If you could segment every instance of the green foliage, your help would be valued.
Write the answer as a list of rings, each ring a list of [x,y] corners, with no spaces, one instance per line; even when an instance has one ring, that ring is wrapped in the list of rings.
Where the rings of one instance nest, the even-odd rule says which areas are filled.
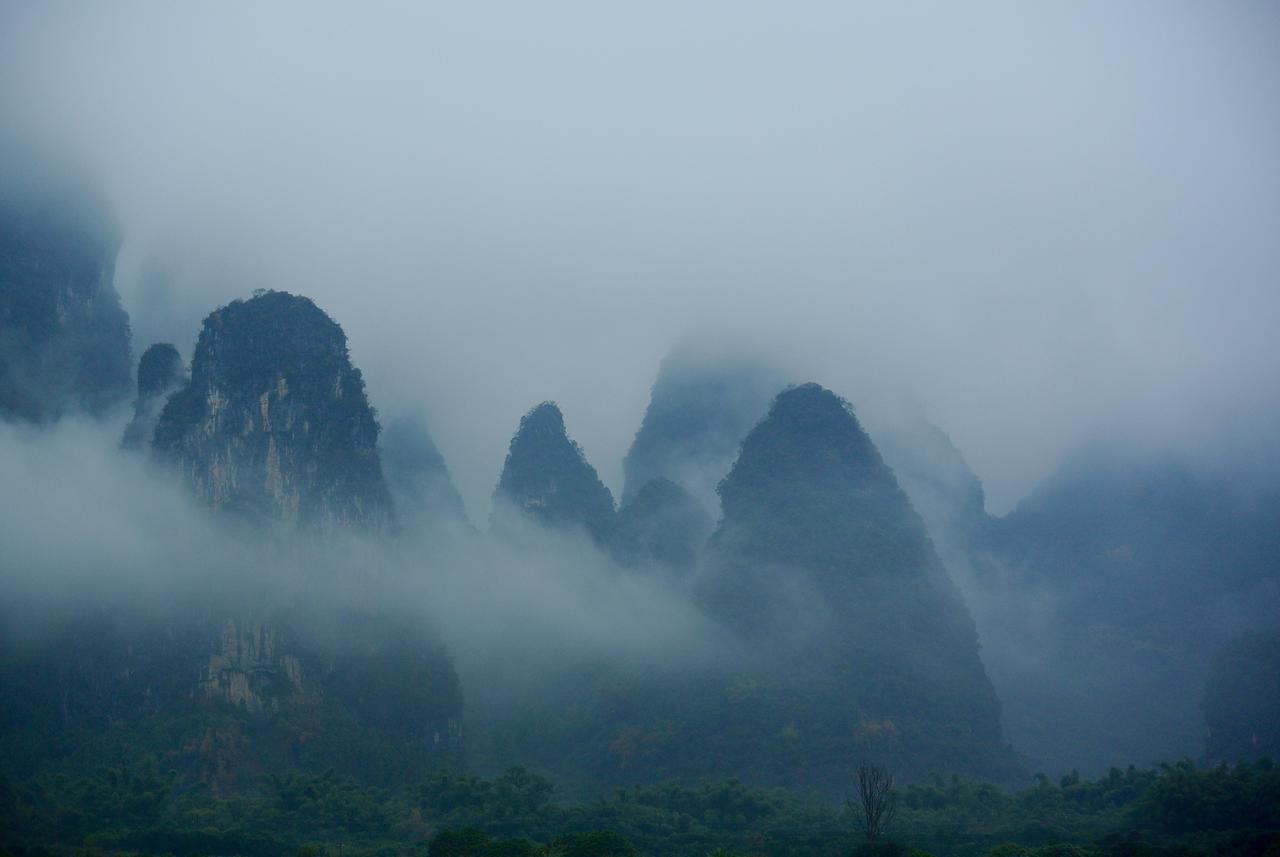
[[[1178,834],[1201,830],[1223,830],[1272,827],[1280,826],[1280,774],[1268,759],[1253,765],[1241,765],[1233,768],[1223,765],[1208,769],[1199,769],[1189,759],[1161,766],[1162,773],[1144,793],[1136,808],[1138,817],[1167,832]]]
[[[769,855],[773,857],[927,857],[1170,857],[1263,855],[1280,850],[1280,774],[1269,762],[1203,770],[1185,762],[1150,770],[1114,771],[1094,782],[1070,775],[1055,783],[1044,777],[1017,793],[957,777],[901,790],[893,842],[864,843],[841,808],[785,792],[752,789],[733,781],[688,787],[666,782],[619,791],[610,798],[576,804],[556,803],[552,783],[532,771],[516,767],[493,779],[439,771],[415,787],[392,790],[365,787],[333,772],[270,774],[247,794],[227,794],[148,768],[110,768],[81,779],[52,774],[19,782],[0,777],[0,855],[84,847],[86,856],[122,851],[145,854],[335,854],[339,845],[345,857],[410,854],[444,857],[596,857]]]

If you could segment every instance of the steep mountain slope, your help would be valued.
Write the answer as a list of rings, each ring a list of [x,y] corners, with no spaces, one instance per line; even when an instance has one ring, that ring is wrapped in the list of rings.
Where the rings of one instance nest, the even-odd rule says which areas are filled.
[[[583,528],[595,539],[603,545],[613,528],[615,513],[612,496],[584,455],[580,447],[567,436],[563,416],[557,405],[551,402],[543,402],[532,409],[523,417],[513,438],[495,493],[494,523],[502,524],[503,516],[515,511],[543,524],[558,528]]]
[[[9,152],[0,146],[0,418],[44,421],[77,409],[98,415],[126,400],[131,385],[129,321],[112,283],[120,236],[107,204],[92,192],[62,176],[40,173],[39,167],[24,160],[12,161]]]
[[[324,527],[343,525],[380,530],[390,523],[391,505],[377,448],[378,425],[366,397],[361,373],[350,364],[344,331],[308,299],[281,292],[265,292],[214,311],[204,322],[191,367],[191,384],[168,400],[155,429],[153,447],[159,457],[175,463],[200,497],[216,509],[238,513],[252,520]]]
[[[791,673],[787,682],[805,688],[808,728],[817,734],[808,751],[839,746],[857,752],[855,736],[881,732],[884,753],[897,758],[904,769],[921,772],[931,766],[998,770],[1009,761],[1002,740],[998,701],[981,662],[973,621],[948,579],[917,514],[846,403],[816,384],[806,384],[780,393],[766,417],[745,439],[737,463],[719,488],[725,515],[713,540],[715,559],[704,583],[703,602],[753,646],[769,652]]]

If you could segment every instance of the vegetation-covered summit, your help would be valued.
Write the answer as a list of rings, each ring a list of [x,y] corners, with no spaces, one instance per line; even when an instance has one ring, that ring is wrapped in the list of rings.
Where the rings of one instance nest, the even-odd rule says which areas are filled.
[[[366,396],[361,372],[351,365],[343,329],[308,299],[282,292],[266,292],[216,310],[204,321],[191,366],[191,384],[168,400],[156,427],[153,446],[160,456],[176,462],[201,497],[216,508],[242,513],[256,520],[277,520],[309,525],[345,524],[377,528],[385,527],[392,511],[377,448],[379,427]]]
[[[511,443],[495,493],[495,516],[502,517],[504,507],[518,510],[541,523],[560,528],[583,527],[596,541],[605,542],[613,526],[615,510],[611,493],[588,462],[578,444],[568,437],[562,413],[555,403],[543,402],[532,409],[523,417]]]

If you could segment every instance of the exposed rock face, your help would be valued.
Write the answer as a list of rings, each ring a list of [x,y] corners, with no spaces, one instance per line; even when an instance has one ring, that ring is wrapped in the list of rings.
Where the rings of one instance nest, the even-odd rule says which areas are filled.
[[[350,363],[344,331],[308,299],[281,292],[267,292],[214,311],[205,321],[193,357],[191,384],[168,399],[155,429],[153,447],[160,457],[175,461],[200,497],[217,509],[238,512],[252,519],[325,527],[342,525],[382,529],[390,521],[391,505],[377,449],[378,425],[366,398],[362,376]]]
[[[764,415],[773,397],[787,382],[780,370],[735,349],[685,345],[673,350],[662,363],[643,422],[624,461],[624,507],[652,478],[666,478],[691,492],[706,508],[716,508],[715,487],[731,467],[743,437]]]
[[[421,418],[400,417],[388,423],[381,436],[381,455],[384,472],[394,501],[398,519],[403,525],[418,522],[429,524],[444,523],[463,523],[466,519],[463,502],[453,483],[445,462]]]
[[[946,575],[920,519],[846,402],[816,384],[807,384],[779,394],[766,418],[747,435],[737,462],[720,488],[724,517],[713,539],[713,555],[702,593],[706,606],[752,646],[777,659],[784,681],[803,702],[794,726],[812,739],[796,752],[817,770],[831,765],[831,748],[846,746],[848,753],[864,752],[853,739],[879,737],[904,771],[920,774],[932,767],[992,774],[1011,759],[1002,741],[998,701],[979,657],[975,624]]]
[[[714,521],[698,501],[684,489],[667,479],[659,477],[649,481],[619,512],[612,540],[614,555],[625,565],[659,564],[674,570],[690,571],[696,565],[702,549],[714,528]]]
[[[250,712],[277,711],[283,700],[305,697],[303,671],[299,656],[288,652],[288,645],[281,645],[279,628],[275,626],[227,618],[220,629],[216,644],[199,676],[200,693],[208,698],[222,701]]]
[[[514,509],[541,523],[559,528],[582,527],[601,544],[606,541],[613,527],[615,512],[611,493],[585,458],[581,448],[567,436],[562,414],[554,403],[544,401],[524,415],[514,437],[495,494],[495,522],[500,521],[505,509]]]
[[[148,448],[154,435],[154,430],[167,397],[187,383],[186,371],[177,349],[170,343],[157,343],[149,347],[143,354],[138,367],[137,392],[134,417],[126,428],[122,444],[127,449]]]
[[[127,399],[130,383],[130,323],[113,285],[115,261],[121,238],[103,200],[80,188],[68,188],[66,182],[13,175],[14,164],[0,164],[0,418],[45,421],[77,409],[97,415]]]

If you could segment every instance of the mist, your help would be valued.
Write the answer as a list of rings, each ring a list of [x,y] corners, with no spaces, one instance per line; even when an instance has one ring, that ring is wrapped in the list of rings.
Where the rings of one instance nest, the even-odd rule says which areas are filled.
[[[554,398],[613,494],[621,495],[621,465],[661,357],[681,338],[707,328],[769,346],[855,403],[885,394],[914,400],[950,434],[984,482],[992,511],[1007,511],[1085,436],[1122,435],[1182,448],[1272,457],[1279,358],[1270,338],[1280,260],[1280,115],[1275,44],[1280,18],[1272,4],[1077,4],[1058,10],[994,3],[962,11],[941,5],[620,5],[432,4],[178,7],[143,3],[86,6],[10,3],[0,14],[0,108],[14,132],[76,155],[97,174],[117,208],[125,237],[116,282],[135,324],[135,352],[163,338],[187,354],[207,310],[263,286],[307,293],[345,326],[376,405],[387,411],[424,409],[473,519],[483,521],[510,430],[531,403]]]
[[[136,621],[166,621],[175,607],[203,604],[264,616],[286,609],[321,615],[349,609],[407,619],[430,628],[446,642],[464,679],[480,675],[504,694],[526,690],[516,682],[493,680],[510,668],[532,681],[556,668],[570,669],[584,661],[656,663],[679,651],[689,666],[734,656],[731,645],[695,609],[686,594],[659,577],[622,572],[581,533],[547,531],[530,524],[489,540],[464,525],[421,526],[389,540],[355,532],[333,531],[321,539],[283,527],[251,525],[234,517],[211,515],[169,469],[118,448],[122,424],[71,420],[39,430],[0,424],[0,500],[6,510],[0,530],[5,556],[0,586],[5,644],[36,644],[86,615],[118,613]]]

